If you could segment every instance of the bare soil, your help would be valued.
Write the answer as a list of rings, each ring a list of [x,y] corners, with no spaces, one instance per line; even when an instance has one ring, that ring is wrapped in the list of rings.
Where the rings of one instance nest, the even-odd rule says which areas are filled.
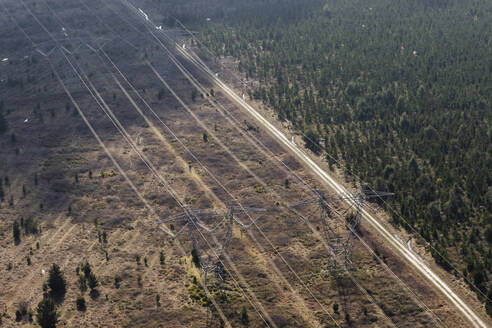
[[[193,93],[194,87],[174,65],[137,16],[122,5],[104,5],[87,2],[94,11],[90,13],[81,1],[47,2],[24,1],[57,42],[37,24],[21,4],[7,1],[10,14],[37,46],[33,46],[6,15],[0,16],[2,45],[11,60],[0,65],[0,95],[10,128],[0,139],[1,175],[5,196],[0,205],[0,310],[2,326],[36,326],[26,315],[18,323],[14,313],[24,301],[33,312],[43,296],[42,286],[53,263],[60,264],[68,283],[67,294],[58,305],[60,327],[220,327],[219,315],[199,283],[205,277],[191,261],[192,241],[187,230],[174,239],[160,230],[157,222],[183,212],[182,204],[194,209],[214,209],[222,213],[230,205],[265,209],[255,225],[247,230],[234,223],[230,243],[221,259],[226,267],[223,284],[212,272],[207,275],[206,288],[233,327],[244,326],[243,307],[248,314],[249,327],[265,327],[265,320],[278,327],[382,327],[437,327],[436,315],[449,327],[467,327],[457,312],[362,225],[364,238],[402,281],[397,280],[358,241],[353,241],[353,266],[336,279],[330,274],[328,250],[322,240],[320,219],[312,215],[309,226],[289,210],[288,205],[313,196],[312,188],[321,188],[313,176],[261,128],[251,128],[255,123],[219,91]],[[211,233],[196,228],[193,233],[202,263],[215,263],[226,231],[224,226]],[[100,283],[97,294],[79,291],[76,267],[86,262],[91,264]],[[20,244],[13,243],[12,222],[36,222],[37,232],[22,231]],[[108,39],[102,48],[136,89],[137,95],[100,50],[96,55],[85,43],[95,48],[103,44],[96,37]],[[121,169],[117,168],[81,117],[75,102]],[[180,57],[192,75],[209,91],[214,87]],[[88,309],[79,312],[74,301],[81,294],[85,296]],[[345,237],[349,234],[339,221],[332,219],[329,223]],[[238,213],[238,219],[248,224],[259,215]],[[214,227],[221,218],[201,220],[205,226]],[[260,140],[269,150],[260,151],[250,139]],[[60,76],[74,102],[67,95],[55,75]],[[47,52],[55,46],[53,54],[45,58],[36,48]],[[306,215],[315,208],[307,206],[299,210]],[[177,232],[185,223],[175,223],[173,232]],[[119,88],[114,79],[121,83],[128,95]],[[150,69],[149,63],[158,71],[160,78]],[[60,52],[61,45],[73,53]],[[115,276],[122,278],[118,287],[115,283]],[[74,69],[79,73],[86,84],[81,83]],[[286,166],[281,166],[275,158],[281,159]],[[118,28],[112,31],[104,23]],[[126,39],[115,38],[117,32]],[[173,90],[163,85],[162,78]],[[68,36],[64,37],[61,22]],[[166,259],[160,262],[161,251]],[[363,288],[356,286],[350,276]]]

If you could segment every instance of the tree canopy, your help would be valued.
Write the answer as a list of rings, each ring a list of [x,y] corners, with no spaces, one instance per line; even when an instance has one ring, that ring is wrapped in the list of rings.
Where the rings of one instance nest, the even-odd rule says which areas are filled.
[[[205,53],[204,45],[218,56],[232,56],[238,59],[238,68],[246,78],[253,78],[261,83],[250,91],[251,96],[272,108],[280,120],[289,120],[299,133],[304,133],[307,148],[328,158],[331,164],[344,166],[349,180],[359,176],[373,186],[395,192],[396,197],[388,202],[394,210],[393,221],[411,231],[416,230],[433,246],[432,253],[438,264],[457,275],[462,275],[482,293],[487,293],[492,267],[490,238],[492,229],[492,71],[492,2],[483,0],[474,1],[440,0],[378,0],[368,3],[357,0],[264,1],[256,0],[241,4],[236,3],[209,22],[195,28],[200,30],[198,47]]]

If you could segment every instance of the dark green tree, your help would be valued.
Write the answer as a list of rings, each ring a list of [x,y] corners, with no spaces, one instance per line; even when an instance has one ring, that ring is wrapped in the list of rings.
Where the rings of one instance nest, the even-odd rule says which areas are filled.
[[[89,288],[93,291],[98,287],[99,283],[97,278],[94,273],[91,272],[87,278],[87,283]]]
[[[193,250],[191,252],[192,257],[192,261],[198,269],[199,267],[200,269],[200,260],[198,252],[194,247]]]
[[[37,307],[37,321],[39,325],[43,328],[55,328],[58,322],[59,315],[57,312],[53,299],[48,297],[49,298],[43,298],[39,303]]]
[[[486,305],[485,305],[487,313],[490,316],[492,316],[492,287],[489,287],[488,293],[487,294]]]
[[[4,116],[2,112],[0,112],[0,135],[6,132],[8,127],[7,121]]]
[[[321,147],[319,141],[319,135],[310,129],[309,131],[307,131],[303,137],[304,143],[305,141],[305,147],[311,150],[314,154],[319,154]]]
[[[50,270],[49,269],[48,286],[50,289],[50,293],[53,297],[60,298],[64,297],[64,296],[66,292],[66,281],[64,277],[63,273],[60,268],[57,264],[53,264]]]
[[[85,275],[83,274],[81,275],[79,275],[78,284],[79,284],[79,288],[81,292],[85,292],[87,289],[87,280]]]
[[[76,304],[77,310],[81,311],[85,311],[86,309],[86,303],[85,299],[83,295],[79,295],[76,300]]]
[[[160,255],[160,263],[162,267],[165,263],[165,257],[163,252],[161,250]]]
[[[3,182],[0,176],[0,202],[3,202],[4,200],[5,195],[4,193],[3,186]]]
[[[245,307],[243,307],[241,313],[241,321],[244,326],[248,326],[249,324],[249,318],[248,313]]]
[[[116,275],[114,278],[114,284],[115,288],[120,288],[120,286],[122,279],[119,275]]]
[[[16,244],[20,243],[21,239],[21,235],[19,224],[17,221],[14,221],[13,226],[13,237],[14,241]]]

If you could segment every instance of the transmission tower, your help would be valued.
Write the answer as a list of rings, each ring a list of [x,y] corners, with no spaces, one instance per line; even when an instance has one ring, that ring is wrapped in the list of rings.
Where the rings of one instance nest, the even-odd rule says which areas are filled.
[[[367,184],[361,184],[359,191],[354,195],[348,194],[344,196],[339,197],[340,200],[348,199],[352,201],[350,207],[346,211],[346,212],[352,208],[355,208],[355,215],[348,216],[346,219],[347,228],[353,232],[359,231],[360,223],[363,209],[373,212],[373,210],[367,203],[368,200],[375,199],[380,199],[383,197],[387,197],[395,194],[390,192],[376,191],[372,190]]]
[[[249,224],[243,223],[240,219],[241,215],[246,215],[250,213],[260,213],[265,212],[265,209],[248,207],[241,207],[229,206],[228,208],[216,210],[214,209],[193,209],[187,206],[184,211],[167,219],[158,221],[157,223],[160,229],[174,239],[181,235],[188,227],[188,233],[194,249],[200,259],[200,269],[206,283],[208,273],[213,272],[219,288],[225,280],[224,259],[224,253],[228,249],[232,235],[232,227],[235,222],[242,228],[247,230],[260,219],[262,215],[258,216]],[[205,251],[206,247],[202,247],[195,235],[199,229],[209,235],[217,235],[219,231],[223,231],[221,238],[213,238],[217,240],[217,246],[208,252]],[[179,227],[175,233],[164,228],[162,224],[175,224]],[[210,227],[205,222],[214,221]]]
[[[323,192],[316,190],[314,196],[299,202],[293,203],[288,207],[308,223],[315,221],[321,221],[323,236],[329,248],[330,254],[328,268],[334,278],[338,278],[342,271],[352,268],[352,242],[351,235],[347,234],[345,230],[340,229],[340,225],[335,225],[334,229],[328,224],[328,220],[331,216],[331,212],[329,203],[337,200],[340,198],[332,196],[328,197]],[[307,215],[302,215],[297,209],[309,207],[313,210]]]
[[[209,248],[208,240],[205,240],[206,235],[208,235],[219,229],[225,222],[225,218],[222,218],[211,227],[209,227],[202,223],[201,220],[206,220],[210,217],[212,219],[216,217],[216,213],[206,210],[195,210],[188,206],[185,206],[183,212],[163,220],[158,221],[157,224],[160,230],[164,232],[174,240],[187,231],[192,244],[192,251],[196,252],[196,255],[199,259],[200,272],[205,274],[213,270],[213,264],[212,257],[204,250],[208,250],[213,253],[217,251]],[[170,225],[170,230],[166,229],[163,225]],[[196,234],[204,237],[202,238],[197,238]],[[207,242],[207,246],[203,244]]]

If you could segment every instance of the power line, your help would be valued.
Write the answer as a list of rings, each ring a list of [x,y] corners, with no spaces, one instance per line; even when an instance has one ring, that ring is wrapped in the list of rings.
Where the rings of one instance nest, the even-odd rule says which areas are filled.
[[[153,34],[151,30],[150,32],[150,29],[148,29],[151,34]],[[182,68],[182,72],[185,73],[183,70]],[[135,30],[137,30],[136,27]],[[178,63],[175,64],[178,65]],[[154,37],[155,37],[155,36],[154,35]],[[157,39],[157,38],[156,37],[156,39]],[[158,39],[158,41],[159,41],[159,40]],[[164,46],[163,45],[163,47],[164,47]]]
[[[329,312],[324,308],[306,284],[301,280],[297,274],[292,268],[285,260],[283,257],[273,245],[271,241],[256,224],[257,223],[254,223],[255,227],[259,230],[263,237],[270,245],[277,255],[281,258],[282,262],[284,262],[291,272],[295,273],[294,274],[308,292],[324,310],[325,314],[326,312],[333,320],[333,318]],[[157,37],[156,39],[161,45],[164,49],[167,49]],[[171,55],[173,54],[169,53],[170,55],[171,60],[176,59]],[[152,31],[151,31],[147,28],[151,34],[155,36]],[[250,221],[254,222],[252,218],[250,216]],[[170,88],[167,84],[168,89]],[[162,79],[163,83],[165,82]],[[177,62],[176,65],[178,65]],[[157,73],[156,70],[155,73]],[[336,322],[335,319],[334,322]],[[133,8],[136,10],[134,7]]]
[[[84,119],[84,121],[89,127],[100,143],[110,156],[110,157],[115,165],[117,163],[107,150],[101,140],[97,135],[86,119],[82,112],[68,91],[56,72],[55,70],[54,72],[59,80],[66,92],[67,93],[79,112]],[[202,286],[211,300],[222,319],[226,324],[228,327],[232,327],[231,326],[229,322],[218,305],[213,298],[211,298],[210,294],[207,289],[206,285],[201,284],[203,285]],[[65,55],[61,49],[62,54],[72,67],[83,83],[101,108],[104,112],[103,108],[94,96],[92,92],[87,86],[83,80],[73,66],[70,61]],[[182,206],[182,204],[176,196],[170,186],[166,186],[168,187],[168,191],[173,197],[180,206]],[[28,10],[30,13],[35,19],[51,37],[53,37],[52,36],[42,24],[30,10]],[[124,173],[124,172],[119,165],[117,165],[120,171]],[[28,9],[25,5],[23,2],[24,8]],[[114,125],[113,117],[113,119],[109,116],[112,121]],[[148,165],[148,163],[145,164],[150,168],[152,167]],[[51,65],[51,61],[48,60]],[[128,178],[125,173],[126,178]],[[134,150],[136,150],[135,147]],[[140,154],[138,155],[141,156]]]
[[[412,232],[419,236],[434,252],[434,254],[438,254],[443,261],[453,268],[455,273],[461,277],[480,294],[486,299],[492,303],[492,300],[481,290],[474,284],[465,276],[461,273],[459,269],[449,261],[447,257],[446,257],[428,241],[422,236],[420,232],[413,227],[402,215],[401,213],[396,210],[393,206],[384,200],[385,199],[380,198],[384,205],[400,218]],[[360,176],[360,174],[356,174],[354,169],[347,169],[344,164],[330,154],[326,153],[332,160],[340,166],[345,168],[351,175],[356,177],[361,183],[365,183]],[[321,151],[325,150],[321,146],[306,135],[300,131],[301,136],[315,145]],[[193,34],[190,34],[196,42],[197,40],[205,50],[213,56],[216,57],[216,55],[211,52],[202,41],[194,37]],[[177,18],[173,17],[182,27],[185,31],[189,31]],[[228,70],[237,80],[241,80],[234,71]],[[227,69],[220,62],[219,63],[222,69]]]
[[[418,231],[417,231],[411,226],[408,223],[401,215],[401,214],[396,212],[394,208],[392,208],[390,204],[389,206],[384,200],[381,201],[388,207],[396,214],[415,232],[421,237],[423,238]],[[465,277],[445,258],[443,258],[446,262],[452,266],[459,274],[461,276],[472,286],[476,289],[484,296],[488,299],[484,293],[480,290],[474,285]],[[427,244],[433,249],[442,257],[442,254],[437,251],[431,244],[426,241]],[[305,135],[301,133],[306,139],[311,140]],[[237,76],[233,71],[232,73],[233,75],[237,77]],[[321,149],[321,146],[320,146],[315,143],[320,149]],[[330,157],[332,155],[326,154]],[[334,160],[338,163],[339,163],[336,159]],[[210,70],[209,73],[211,74]]]

